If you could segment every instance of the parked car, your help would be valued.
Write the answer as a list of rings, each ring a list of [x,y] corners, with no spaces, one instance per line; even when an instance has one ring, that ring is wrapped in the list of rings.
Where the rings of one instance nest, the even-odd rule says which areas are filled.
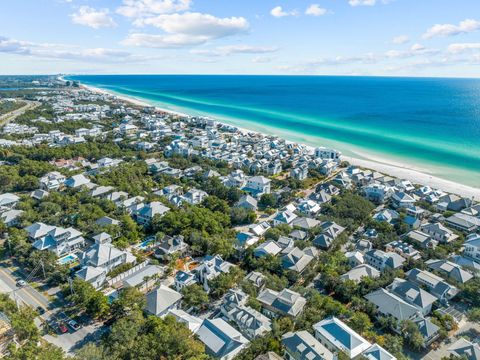
[[[64,334],[68,332],[68,329],[66,325],[62,322],[61,322],[58,324],[58,328],[61,333]]]
[[[80,325],[74,320],[73,319],[69,321],[68,320],[68,325],[75,331],[79,330],[80,329]]]
[[[38,306],[36,309],[39,314],[39,315],[43,315],[45,313],[45,309],[43,308],[44,307]]]
[[[58,318],[64,321],[68,321],[69,319],[69,317],[62,311],[63,312],[59,312],[57,315]]]
[[[18,280],[16,284],[18,288],[19,287],[23,287],[27,285],[26,281],[22,280]]]

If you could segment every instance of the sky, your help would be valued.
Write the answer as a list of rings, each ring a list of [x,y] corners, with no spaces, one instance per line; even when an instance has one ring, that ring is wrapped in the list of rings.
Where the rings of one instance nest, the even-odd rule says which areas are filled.
[[[480,77],[480,0],[0,0],[0,74],[247,74],[318,75],[430,76],[451,77]]]

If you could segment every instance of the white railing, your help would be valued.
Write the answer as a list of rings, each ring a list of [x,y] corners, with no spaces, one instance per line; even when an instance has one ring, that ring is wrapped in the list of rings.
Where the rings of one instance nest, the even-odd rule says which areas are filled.
[[[143,262],[124,272],[112,278],[107,279],[107,283],[111,286],[119,282],[129,276],[135,273],[145,267],[149,264],[149,260],[147,260]]]

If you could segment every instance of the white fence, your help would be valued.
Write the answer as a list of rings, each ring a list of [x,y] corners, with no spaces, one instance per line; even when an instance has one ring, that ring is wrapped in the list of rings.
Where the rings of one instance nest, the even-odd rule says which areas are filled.
[[[145,267],[149,264],[149,260],[147,260],[143,262],[124,272],[118,275],[113,278],[107,279],[107,281],[110,287],[111,286],[119,282],[124,279],[140,270]]]

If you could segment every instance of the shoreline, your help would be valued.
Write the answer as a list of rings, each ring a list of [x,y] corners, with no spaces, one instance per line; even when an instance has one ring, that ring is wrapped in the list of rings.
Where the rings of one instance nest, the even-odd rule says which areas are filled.
[[[366,159],[362,159],[351,156],[342,155],[342,159],[347,161],[351,164],[360,167],[376,171],[392,177],[408,180],[415,184],[422,185],[427,185],[433,188],[442,190],[445,192],[477,200],[480,200],[480,188],[473,187],[437,177],[421,171],[417,168],[407,166],[403,164],[393,163],[390,160],[377,157],[374,158],[368,155],[364,156],[359,154]],[[139,106],[155,107],[159,111],[182,117],[190,117],[191,115],[153,105],[144,100],[142,100],[93,86],[80,83],[80,87],[88,90],[92,92],[107,95],[112,95],[123,101]],[[257,131],[244,128],[234,125],[228,124],[215,120],[219,123],[230,126],[236,127],[240,132],[247,133],[259,133],[265,135]],[[312,151],[315,147],[305,144],[299,143]],[[293,141],[286,140],[292,144]]]

